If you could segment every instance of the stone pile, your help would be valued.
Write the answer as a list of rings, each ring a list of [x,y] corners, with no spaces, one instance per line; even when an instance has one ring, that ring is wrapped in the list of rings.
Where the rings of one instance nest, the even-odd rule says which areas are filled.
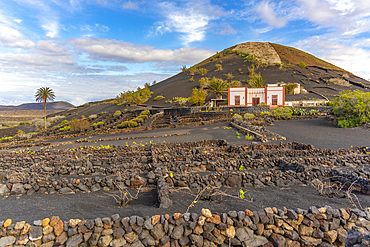
[[[169,187],[186,187],[197,189],[209,186],[249,187],[280,186],[286,186],[294,184],[309,184],[314,180],[324,180],[349,185],[355,182],[355,189],[364,193],[370,193],[370,172],[363,168],[370,163],[370,156],[367,151],[367,147],[334,151],[327,149],[316,149],[309,145],[295,143],[279,144],[257,144],[241,146],[231,145],[221,140],[212,140],[198,142],[161,144],[127,147],[111,147],[104,149],[99,149],[88,147],[64,150],[28,151],[22,153],[4,152],[0,154],[0,195],[44,193],[68,193],[96,191],[102,189],[115,189],[117,184],[122,188],[130,187],[137,180],[144,181],[147,186],[158,186],[161,176],[165,180]],[[140,178],[135,174],[142,174]]]
[[[121,218],[118,214],[107,217],[88,220],[72,219],[64,221],[57,216],[35,221],[31,224],[22,221],[14,223],[9,219],[0,223],[0,246],[23,246],[32,247],[39,246],[43,247],[62,246],[70,247],[85,246],[113,247],[130,246],[195,246],[199,247],[204,246],[262,246],[266,247],[295,246],[318,246],[322,247],[337,246],[368,246],[369,241],[368,230],[370,226],[370,210],[362,211],[358,209],[334,209],[329,206],[318,208],[312,205],[307,211],[299,208],[294,210],[285,208],[281,209],[268,207],[258,211],[251,211],[247,209],[243,211],[230,211],[226,213],[213,214],[209,209],[202,209],[201,214],[193,213],[179,213],[141,217],[135,216]]]

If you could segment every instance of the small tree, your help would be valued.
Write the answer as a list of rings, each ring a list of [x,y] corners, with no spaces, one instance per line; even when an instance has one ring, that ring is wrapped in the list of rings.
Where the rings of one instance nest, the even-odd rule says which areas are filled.
[[[46,118],[46,108],[47,102],[51,102],[54,101],[55,97],[55,95],[51,88],[47,87],[42,87],[36,90],[35,99],[36,101],[44,104],[44,124],[45,130],[47,129]]]
[[[261,74],[255,72],[255,68],[253,64],[252,67],[249,68],[249,80],[247,80],[249,88],[250,87],[255,87],[259,88],[264,87],[265,80],[263,80]]]
[[[332,112],[338,116],[338,126],[343,128],[354,127],[360,126],[367,122],[370,122],[370,92],[365,93],[359,90],[352,91],[346,90],[348,91],[341,92],[339,97],[334,100],[333,105],[334,107]]]
[[[189,100],[191,102],[198,106],[200,106],[204,104],[205,103],[205,99],[207,95],[207,91],[206,90],[194,88],[192,92],[192,94]]]
[[[228,84],[224,81],[221,79],[213,77],[211,81],[209,83],[209,90],[214,93],[216,94],[217,99],[219,99],[221,94],[223,94],[227,92],[228,88]]]

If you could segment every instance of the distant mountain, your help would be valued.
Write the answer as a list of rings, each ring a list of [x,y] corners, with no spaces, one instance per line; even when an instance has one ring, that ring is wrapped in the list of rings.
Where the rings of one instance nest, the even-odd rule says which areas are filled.
[[[44,105],[41,103],[25,103],[18,106],[0,106],[0,110],[4,111],[5,110],[42,110],[44,109]],[[53,102],[48,102],[47,105],[47,110],[61,110],[59,111],[67,110],[71,108],[75,107],[75,106],[67,102],[63,101],[57,101]]]

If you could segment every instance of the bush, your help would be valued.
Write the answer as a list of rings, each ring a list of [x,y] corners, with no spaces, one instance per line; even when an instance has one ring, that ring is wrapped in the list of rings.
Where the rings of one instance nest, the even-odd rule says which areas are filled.
[[[263,79],[260,73],[255,73],[255,68],[253,64],[249,69],[249,79],[247,81],[248,83],[248,87],[257,88],[265,87],[264,86],[265,80]]]
[[[203,88],[208,88],[209,86],[209,84],[210,82],[208,77],[202,77],[199,81],[200,87]]]
[[[203,75],[207,74],[208,70],[204,68],[198,68],[198,71],[199,75]]]
[[[189,75],[193,75],[197,72],[197,68],[196,67],[192,67],[188,69],[189,73]]]
[[[117,110],[113,115],[115,117],[117,117],[121,115],[122,114],[121,111]]]
[[[155,97],[154,100],[154,101],[158,101],[164,99],[165,97],[161,95],[159,95]]]
[[[69,126],[72,131],[82,131],[87,130],[90,126],[90,124],[88,120],[86,119],[74,119],[70,122],[70,126]]]
[[[242,116],[238,114],[234,114],[232,118],[232,120],[237,121],[242,121],[243,120]]]
[[[347,91],[341,92],[339,97],[333,100],[333,113],[338,116],[338,126],[342,128],[355,127],[360,126],[370,121],[370,93],[368,92],[366,93],[359,90],[351,91]]]
[[[285,85],[284,84],[285,90],[285,94],[288,95],[293,94],[294,89],[298,87],[298,84],[296,83],[289,83]]]
[[[146,111],[143,111],[139,114],[142,115],[149,115],[150,113],[150,111],[148,110],[144,110]]]
[[[128,128],[133,128],[138,126],[138,123],[132,120],[128,121],[125,121],[123,122],[119,125],[118,126],[119,129]]]
[[[267,111],[265,111],[267,112],[263,111],[261,112],[260,113],[261,117],[266,117],[271,116],[271,113]]]
[[[189,80],[190,82],[194,82],[194,77],[192,76]]]
[[[301,116],[308,115],[308,114],[305,109],[299,108],[293,108],[293,114],[299,116]]]
[[[205,103],[205,99],[207,95],[207,91],[206,90],[194,88],[192,92],[192,94],[190,98],[189,99],[190,102],[196,104],[194,105],[200,106],[204,104]]]
[[[27,125],[30,125],[30,123],[28,122],[21,122],[20,121],[19,126]]]
[[[303,62],[300,62],[299,65],[300,67],[305,68],[306,66],[307,65]]]
[[[137,117],[131,120],[132,121],[136,121],[134,122],[140,123],[144,122],[144,119],[139,117]]]
[[[104,125],[104,122],[96,122],[98,123],[94,123],[90,126],[93,126]]]
[[[59,129],[61,131],[66,130],[70,130],[70,126],[66,126]]]
[[[221,71],[223,69],[221,64],[217,64],[214,66],[215,70],[216,71]]]
[[[136,118],[140,118],[143,119],[148,118],[148,115],[142,114],[141,114]]]
[[[280,107],[278,108],[274,110],[273,109],[272,115],[273,115],[275,119],[280,120],[280,119],[284,119],[286,120],[291,119],[293,112],[289,107]]]
[[[120,104],[124,104],[126,103],[134,105],[145,103],[151,96],[152,92],[149,89],[147,84],[142,90],[140,87],[135,91],[129,91],[121,93],[117,96],[117,100],[119,103]]]
[[[229,74],[224,74],[224,77],[225,75],[228,80],[234,79],[234,75],[233,77],[232,73],[227,73]]]
[[[250,120],[255,118],[255,115],[251,113],[245,113],[244,116],[244,120]]]
[[[318,113],[318,111],[313,109],[309,111],[309,115],[317,115]]]
[[[25,132],[21,130],[18,130],[17,133],[17,135],[25,134]]]

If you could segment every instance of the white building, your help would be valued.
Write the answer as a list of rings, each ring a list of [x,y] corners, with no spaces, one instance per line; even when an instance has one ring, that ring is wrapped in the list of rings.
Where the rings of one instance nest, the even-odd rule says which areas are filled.
[[[264,103],[272,107],[284,106],[285,102],[285,86],[279,86],[276,84],[269,84],[263,88],[250,88],[246,87],[230,88],[228,90],[228,106],[256,106],[261,103]]]

